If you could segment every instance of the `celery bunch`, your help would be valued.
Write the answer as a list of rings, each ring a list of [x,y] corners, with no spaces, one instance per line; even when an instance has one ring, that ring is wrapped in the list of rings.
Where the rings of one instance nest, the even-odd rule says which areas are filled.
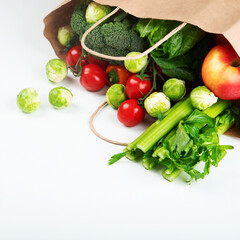
[[[186,98],[179,102],[167,112],[166,116],[162,120],[158,120],[154,123],[144,132],[124,149],[122,153],[114,155],[109,161],[109,166],[125,156],[132,160],[142,158],[142,164],[147,169],[151,169],[160,164],[168,167],[162,174],[165,179],[172,181],[183,171],[189,175],[191,180],[197,180],[204,177],[209,174],[211,165],[216,167],[226,154],[228,149],[234,149],[229,145],[219,145],[219,136],[229,129],[234,123],[239,114],[239,110],[232,106],[232,102],[219,99],[215,104],[203,111],[197,110],[192,106],[190,98]],[[204,166],[202,171],[197,170],[196,166],[201,162]]]

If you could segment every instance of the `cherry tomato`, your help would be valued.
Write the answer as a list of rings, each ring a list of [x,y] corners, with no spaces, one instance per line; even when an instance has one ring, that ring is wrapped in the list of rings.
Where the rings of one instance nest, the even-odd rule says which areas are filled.
[[[151,89],[151,83],[150,79],[146,78],[143,79],[145,80],[141,80],[141,79],[137,77],[136,73],[135,75],[132,75],[127,81],[126,86],[126,90],[127,96],[131,99],[138,99],[144,97]]]
[[[66,56],[66,60],[67,66],[71,68],[73,71],[77,72],[76,68],[74,66],[76,65],[80,58],[82,54],[81,46],[76,46],[72,48],[68,51],[68,52]],[[80,61],[78,65],[84,67],[87,63],[88,65],[88,62],[87,57],[86,57],[81,60],[81,64]]]
[[[100,66],[103,70],[107,70],[106,69],[109,64],[106,60],[97,58],[92,55],[89,55],[88,57],[88,61],[90,64],[94,64]]]
[[[132,74],[132,73],[127,70],[124,66],[118,65],[108,65],[108,68],[107,66],[106,71],[108,75],[108,80],[107,82],[110,86],[117,83],[117,84],[121,84],[126,85],[127,80],[129,79]]]
[[[97,65],[92,64],[88,64],[83,67],[82,72],[80,79],[80,82],[83,87],[89,91],[98,91],[102,89],[105,85],[107,80],[107,75],[105,71],[100,67]]]
[[[145,114],[145,110],[139,106],[138,101],[135,99],[130,99],[123,102],[118,109],[117,116],[119,121],[123,124],[128,127],[131,127],[136,125],[140,123],[144,118]]]

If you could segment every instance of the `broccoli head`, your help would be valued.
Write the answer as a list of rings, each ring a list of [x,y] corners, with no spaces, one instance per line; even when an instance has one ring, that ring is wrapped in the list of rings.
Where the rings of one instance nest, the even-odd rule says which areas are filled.
[[[86,22],[85,15],[85,14],[80,5],[78,5],[75,9],[73,13],[71,18],[71,22],[70,23],[74,33],[75,33],[79,35],[79,38],[83,37],[82,36],[88,28],[90,28],[91,25],[90,24]]]
[[[105,43],[102,32],[101,33],[101,28],[99,27],[97,27],[91,31],[87,36],[85,42],[86,46],[87,46],[91,49],[95,48],[93,49],[95,50],[96,48],[101,49],[105,47]],[[81,42],[81,39],[80,40]]]
[[[98,26],[92,31],[88,35],[85,42],[88,47],[93,50],[107,55],[116,56],[126,56],[130,52],[136,51],[137,52],[143,52],[145,49],[145,43],[144,41],[133,28],[129,28],[129,24],[124,24],[124,22],[111,22]],[[123,64],[123,62],[110,61],[110,63],[117,64]]]
[[[131,44],[131,39],[129,36],[129,32],[125,25],[120,22],[113,23],[111,22],[106,24],[105,24],[101,27],[101,31],[106,44],[106,46],[114,48],[119,50],[128,49],[130,49],[129,48]]]
[[[126,56],[130,52],[143,52],[145,49],[145,40],[139,36],[139,35],[132,26],[129,20],[125,18],[120,21],[110,22],[105,22],[97,27],[88,34],[85,42],[86,46],[93,50],[106,55],[117,56]],[[72,15],[71,20],[71,26],[74,32],[79,35],[80,42],[85,31],[91,27],[91,24],[87,23],[85,17],[85,12],[81,6],[77,6]],[[119,62],[109,61],[111,63],[119,64],[124,62]]]

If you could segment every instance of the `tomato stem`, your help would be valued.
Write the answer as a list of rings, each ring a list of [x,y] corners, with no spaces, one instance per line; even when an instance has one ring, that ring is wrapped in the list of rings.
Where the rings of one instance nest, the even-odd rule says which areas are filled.
[[[85,50],[83,49],[81,49],[81,55],[77,62],[75,66],[71,66],[69,67],[75,77],[79,77],[82,73],[82,66],[81,62],[83,58],[86,58],[87,54]]]
[[[237,59],[233,61],[232,66],[235,67],[240,67],[240,59]]]
[[[137,77],[142,80],[144,80],[145,77],[149,77],[149,75],[147,74],[145,74],[145,72],[151,60],[151,58],[150,58],[147,63],[144,67],[136,76]]]
[[[143,95],[143,98],[138,99],[138,103],[143,109],[144,107],[144,102],[147,97],[157,88],[156,79],[156,77],[158,73],[155,66],[153,62],[151,62],[153,74],[152,88],[151,89],[144,97]]]

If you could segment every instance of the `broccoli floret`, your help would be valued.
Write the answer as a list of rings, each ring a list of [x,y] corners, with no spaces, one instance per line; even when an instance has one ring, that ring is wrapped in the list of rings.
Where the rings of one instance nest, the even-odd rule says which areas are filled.
[[[118,49],[127,49],[129,48],[131,44],[131,40],[129,37],[129,32],[125,26],[125,25],[119,22],[113,23],[112,22],[110,23],[104,24],[101,29],[106,45],[113,48]]]
[[[145,50],[146,42],[142,39],[144,38],[140,38],[137,32],[133,30],[131,31],[129,31],[129,36],[131,40],[130,42],[130,46],[129,49],[134,52],[141,52]]]
[[[128,54],[128,50],[121,50],[109,47],[105,49],[104,50],[104,51],[106,55],[115,56],[126,56]]]
[[[85,15],[85,14],[80,5],[78,6],[77,6],[72,15],[71,19],[71,23],[70,23],[74,33],[78,34],[80,39],[82,36],[88,28],[90,28],[91,25],[90,24],[86,22]]]
[[[98,26],[90,32],[87,36],[85,42],[86,46],[87,46],[92,49],[92,48],[97,49],[95,48],[100,48],[100,49],[104,48],[106,44],[105,43],[101,29],[102,28]]]

